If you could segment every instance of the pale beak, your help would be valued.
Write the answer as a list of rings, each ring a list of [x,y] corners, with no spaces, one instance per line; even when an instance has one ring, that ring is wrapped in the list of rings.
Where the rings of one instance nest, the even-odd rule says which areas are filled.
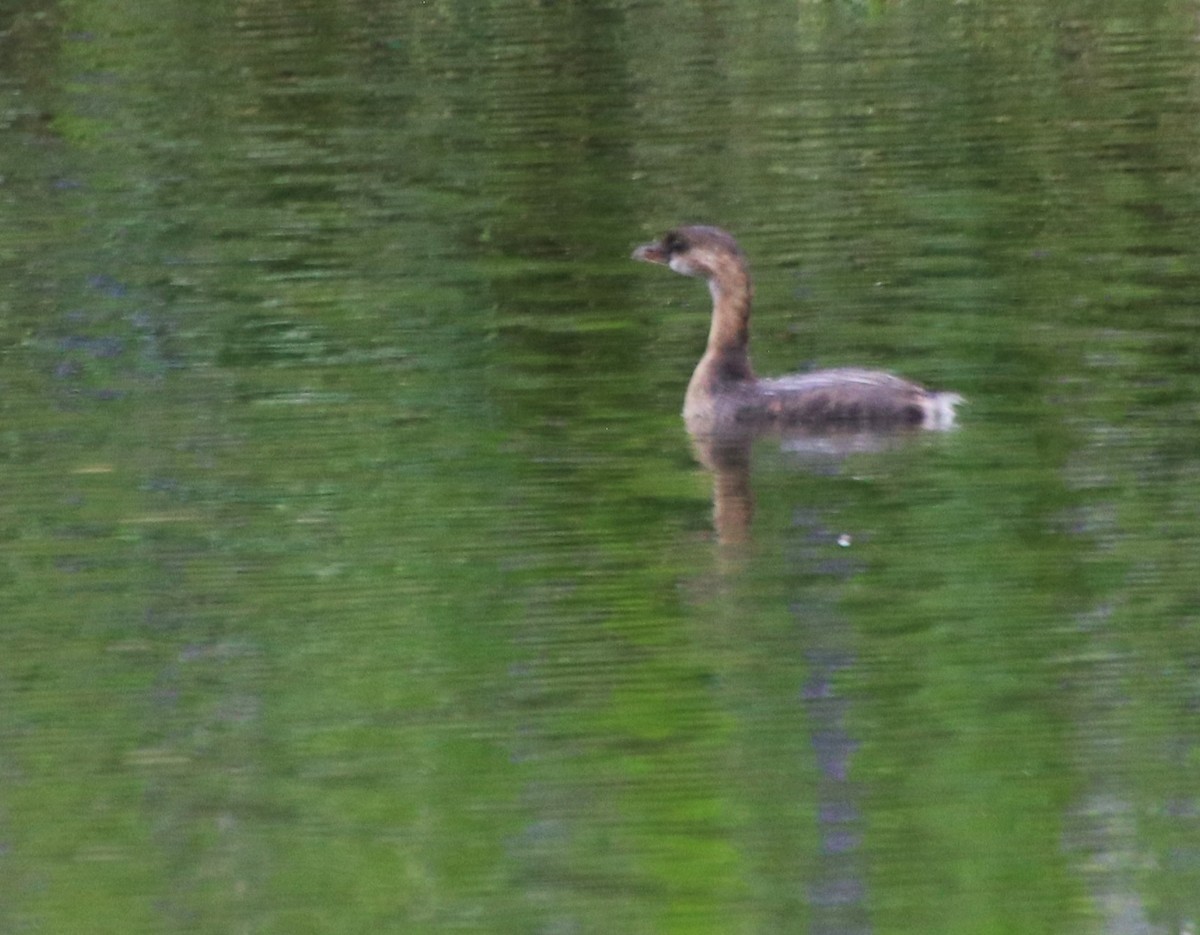
[[[640,246],[635,249],[632,254],[632,258],[636,260],[662,265],[667,265],[669,262],[669,254],[660,242],[652,242]]]

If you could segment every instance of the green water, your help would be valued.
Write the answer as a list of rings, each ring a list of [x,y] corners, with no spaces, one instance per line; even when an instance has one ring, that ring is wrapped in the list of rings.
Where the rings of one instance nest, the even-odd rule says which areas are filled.
[[[1193,2],[837,2],[161,3],[23,1],[0,14],[0,933],[436,933],[1189,933],[1200,921],[1200,487],[1197,245],[1200,241],[1200,62]],[[740,237],[756,272],[755,367],[767,375],[817,364],[882,366],[968,397],[958,432],[838,457],[761,442],[735,480],[754,517],[714,527],[715,477],[697,463],[678,411],[708,324],[703,286],[627,260],[632,246],[678,222],[722,223]]]

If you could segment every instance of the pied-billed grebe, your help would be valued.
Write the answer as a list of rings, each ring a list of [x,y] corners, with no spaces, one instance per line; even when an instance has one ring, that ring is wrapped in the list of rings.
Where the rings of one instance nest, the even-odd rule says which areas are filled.
[[[744,254],[732,236],[719,228],[708,226],[684,226],[668,232],[661,240],[637,247],[632,258],[668,267],[678,273],[707,280],[713,300],[713,314],[707,347],[688,385],[683,413],[690,425],[718,429],[758,423],[811,429],[848,428],[871,430],[913,427],[944,429],[954,424],[954,406],[963,399],[955,393],[933,392],[889,373],[853,368],[840,368],[774,378],[756,378],[749,362],[748,347],[752,286]]]

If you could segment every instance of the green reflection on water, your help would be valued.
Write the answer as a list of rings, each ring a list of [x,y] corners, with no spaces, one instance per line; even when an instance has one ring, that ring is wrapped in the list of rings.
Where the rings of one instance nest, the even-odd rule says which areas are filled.
[[[203,6],[157,11],[76,3],[19,7],[6,25],[0,307],[4,349],[4,601],[0,927],[15,931],[1164,931],[1194,927],[1197,916],[1195,518],[1193,264],[1196,143],[1191,6],[986,4],[590,5]],[[759,275],[755,362],[763,372],[850,361],[895,368],[971,398],[960,433],[893,451],[815,462],[764,445],[754,458],[755,527],[742,547],[712,541],[709,476],[694,465],[676,413],[706,326],[707,296],[693,283],[650,278],[623,258],[645,232],[686,220],[719,221],[740,233]]]

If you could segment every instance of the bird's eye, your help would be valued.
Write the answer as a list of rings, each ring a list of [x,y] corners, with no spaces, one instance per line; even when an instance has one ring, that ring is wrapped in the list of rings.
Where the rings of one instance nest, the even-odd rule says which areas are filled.
[[[683,252],[688,249],[688,245],[684,238],[674,231],[666,235],[663,240],[663,244],[669,255],[672,255]]]

